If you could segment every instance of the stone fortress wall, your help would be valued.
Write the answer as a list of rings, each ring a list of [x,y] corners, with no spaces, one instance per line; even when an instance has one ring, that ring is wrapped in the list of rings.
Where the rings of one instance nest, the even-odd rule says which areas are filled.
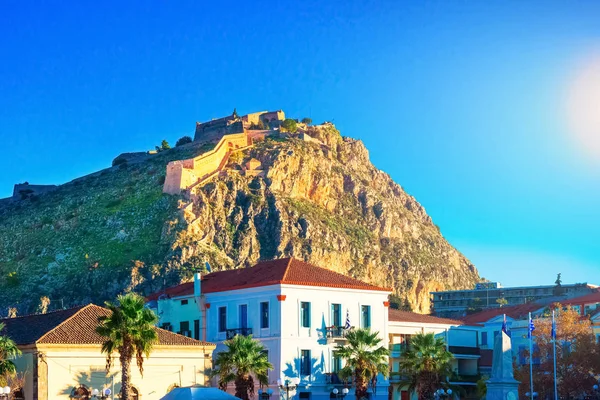
[[[188,198],[193,197],[193,193],[196,188],[222,171],[232,153],[252,146],[255,140],[260,140],[273,132],[269,130],[259,130],[249,129],[252,125],[256,125],[260,121],[272,124],[281,123],[285,118],[285,113],[281,110],[270,112],[265,111],[248,114],[238,118],[235,114],[203,123],[197,123],[194,140],[219,140],[214,149],[191,159],[173,161],[167,164],[163,193],[172,194],[180,194],[184,192]],[[254,160],[254,162],[247,165],[245,170],[251,175],[257,175],[262,174],[258,160]]]
[[[232,151],[236,149],[246,148],[252,144],[252,138],[245,132],[235,134],[224,135],[213,150],[202,154],[194,158],[169,162],[167,168],[165,182],[163,188],[163,193],[174,194],[180,194],[182,190],[186,190],[194,185],[204,178],[222,169]]]
[[[32,195],[38,195],[52,191],[58,187],[55,185],[32,185],[27,182],[22,183],[14,185],[13,194],[13,199],[19,199],[28,197]]]

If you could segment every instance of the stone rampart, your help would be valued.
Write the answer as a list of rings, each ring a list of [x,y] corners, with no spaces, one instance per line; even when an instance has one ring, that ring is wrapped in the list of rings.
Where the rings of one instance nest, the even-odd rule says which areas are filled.
[[[214,149],[191,159],[172,161],[167,166],[165,182],[163,188],[163,193],[174,194],[178,194],[192,186],[205,177],[219,170],[223,167],[223,162],[229,155],[233,151],[251,145],[252,139],[244,132],[242,133],[232,134],[223,136]]]
[[[15,184],[13,191],[13,198],[19,199],[23,199],[28,197],[32,195],[38,195],[52,191],[58,187],[55,185],[32,185],[26,182],[21,184]]]

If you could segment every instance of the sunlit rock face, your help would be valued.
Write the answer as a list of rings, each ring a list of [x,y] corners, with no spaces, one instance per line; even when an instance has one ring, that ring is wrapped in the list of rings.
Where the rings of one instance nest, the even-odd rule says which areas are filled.
[[[342,137],[332,124],[307,129],[311,139],[274,137],[257,143],[239,156],[232,158],[221,174],[197,188],[192,196],[162,194],[167,162],[196,156],[210,149],[208,145],[197,142],[161,153],[135,165],[115,167],[61,186],[45,197],[0,209],[0,286],[11,288],[0,292],[0,310],[18,302],[20,309],[35,309],[40,296],[62,299],[65,305],[110,299],[125,289],[146,293],[192,278],[193,271],[209,262],[213,270],[248,267],[259,260],[291,256],[376,284],[390,287],[418,312],[429,312],[429,292],[436,290],[470,288],[479,278],[476,268],[445,240],[422,206],[388,176],[370,163],[368,151],[361,141]],[[245,174],[243,170],[251,159],[260,163],[261,174]]]

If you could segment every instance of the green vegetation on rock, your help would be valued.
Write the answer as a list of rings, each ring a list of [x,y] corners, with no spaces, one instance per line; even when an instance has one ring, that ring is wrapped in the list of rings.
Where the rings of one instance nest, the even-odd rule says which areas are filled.
[[[65,306],[93,301],[99,303],[127,290],[149,293],[192,277],[194,271],[208,261],[215,271],[249,266],[261,259],[293,256],[381,286],[393,287],[396,296],[404,300],[403,307],[421,311],[429,311],[429,290],[469,287],[479,279],[475,267],[447,242],[421,206],[386,174],[373,166],[362,142],[341,136],[332,124],[308,127],[307,133],[320,141],[322,145],[276,134],[230,159],[229,172],[206,183],[198,189],[193,204],[183,197],[162,194],[166,165],[169,161],[190,158],[212,149],[215,144],[195,142],[150,156],[140,162],[120,164],[60,186],[53,192],[0,206],[0,286],[11,289],[0,292],[0,314],[10,306],[18,306],[20,314],[34,310],[40,296],[48,296],[55,306],[61,298]],[[251,158],[259,159],[264,175],[247,177],[239,168]]]

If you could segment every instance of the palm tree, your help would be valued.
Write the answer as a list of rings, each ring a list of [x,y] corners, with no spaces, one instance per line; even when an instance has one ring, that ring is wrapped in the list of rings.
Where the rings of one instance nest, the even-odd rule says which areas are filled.
[[[347,378],[352,377],[354,381],[356,397],[358,399],[362,399],[367,397],[367,390],[370,383],[374,388],[379,373],[387,377],[389,374],[389,367],[388,360],[389,350],[379,344],[383,341],[378,336],[380,332],[372,332],[368,329],[358,329],[349,331],[345,337],[347,341],[347,345],[337,345],[333,352],[335,357],[339,357],[345,360],[345,366],[339,373],[342,378]]]
[[[112,313],[108,316],[100,317],[96,332],[107,339],[102,346],[102,352],[106,354],[106,371],[110,370],[112,364],[114,352],[118,352],[121,366],[122,377],[121,400],[130,400],[130,367],[132,359],[135,356],[139,371],[143,376],[143,368],[144,356],[148,357],[158,339],[157,333],[154,327],[158,320],[153,311],[145,307],[145,302],[143,297],[134,293],[129,293],[117,297],[118,304],[106,302],[106,306]]]
[[[268,362],[268,357],[264,347],[260,342],[252,338],[252,335],[247,336],[237,335],[223,343],[227,346],[227,350],[219,353],[216,357],[211,375],[220,377],[218,381],[220,389],[225,390],[229,382],[233,381],[235,385],[235,396],[243,400],[247,400],[254,395],[254,376],[258,380],[261,385],[268,385],[268,370],[273,368],[272,364]]]
[[[14,341],[9,338],[10,337],[0,335],[0,377],[4,377],[16,373],[16,367],[12,359],[20,355],[21,353]],[[4,324],[0,323],[0,333],[4,328]]]
[[[408,384],[410,391],[416,390],[419,400],[428,400],[434,398],[434,393],[445,378],[451,374],[451,361],[453,357],[451,353],[446,350],[446,346],[442,338],[436,338],[433,333],[420,333],[411,337],[410,343],[408,348],[402,355],[400,362],[400,371],[408,377],[407,381],[400,383]]]

